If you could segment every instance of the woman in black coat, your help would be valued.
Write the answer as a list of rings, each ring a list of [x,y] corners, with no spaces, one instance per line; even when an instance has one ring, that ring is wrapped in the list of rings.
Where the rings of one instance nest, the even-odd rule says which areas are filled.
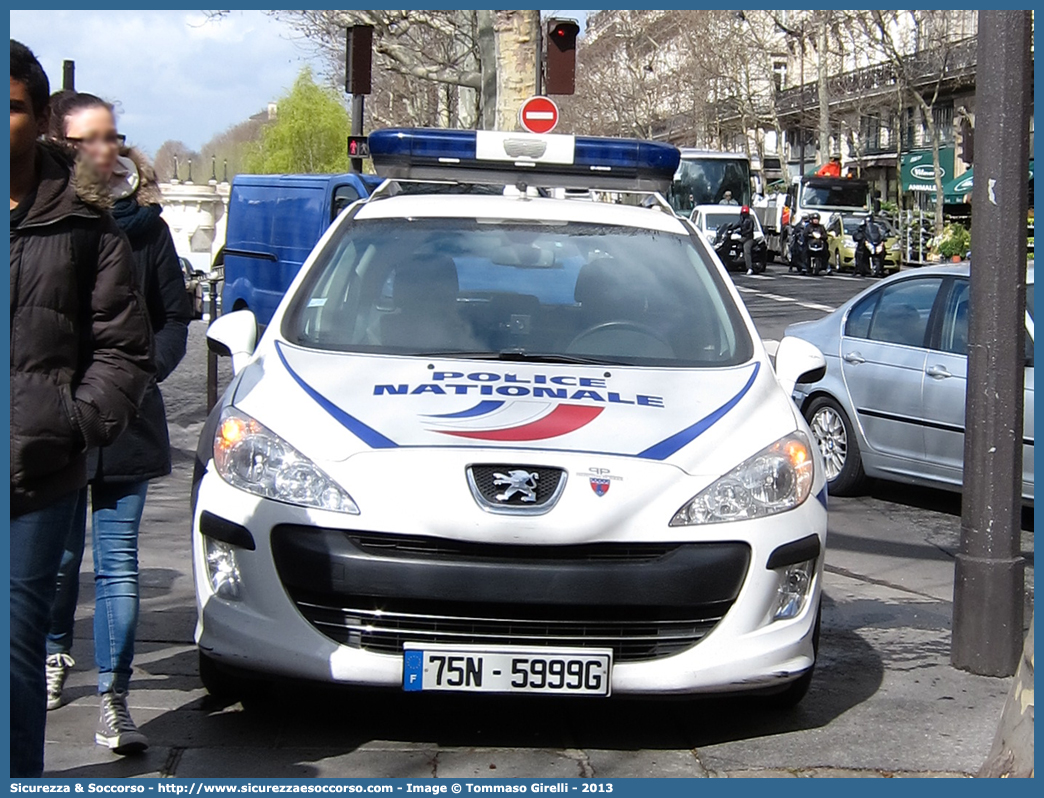
[[[124,147],[124,137],[117,132],[112,106],[94,95],[60,92],[52,98],[52,138],[78,150],[78,168],[94,170],[106,185],[115,221],[130,243],[141,292],[145,299],[153,333],[156,373],[130,426],[110,445],[90,452],[88,460],[95,581],[94,639],[102,709],[94,741],[122,754],[147,749],[147,740],[135,725],[126,706],[138,612],[138,533],[149,480],[171,473],[168,431],[163,401],[158,386],[173,371],[185,353],[188,326],[193,314],[169,228],[161,218],[161,197],[153,169],[138,151]],[[76,524],[65,549],[48,637],[47,662],[48,710],[61,705],[64,680],[74,663],[70,655],[80,566],[84,549],[88,493],[82,490]]]

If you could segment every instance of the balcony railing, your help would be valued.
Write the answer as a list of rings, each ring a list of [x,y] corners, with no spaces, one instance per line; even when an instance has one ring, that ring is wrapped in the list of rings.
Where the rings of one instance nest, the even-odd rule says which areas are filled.
[[[837,100],[863,99],[895,89],[897,78],[896,66],[888,62],[851,71],[832,77],[828,82],[828,93],[831,98]],[[974,79],[977,59],[977,37],[971,37],[950,45],[949,51],[945,55],[945,71],[943,78],[945,82],[958,83]],[[906,71],[914,88],[926,88],[939,79],[940,60],[944,54],[938,50],[927,50],[913,54],[906,59]],[[776,109],[778,115],[782,116],[803,111],[814,111],[818,106],[818,84],[813,82],[781,91],[777,96]]]

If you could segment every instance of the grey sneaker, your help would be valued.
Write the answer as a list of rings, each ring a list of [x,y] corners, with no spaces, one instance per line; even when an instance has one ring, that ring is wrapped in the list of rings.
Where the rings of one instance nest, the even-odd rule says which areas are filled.
[[[130,715],[126,701],[127,693],[108,692],[101,695],[100,717],[95,736],[96,744],[105,746],[118,754],[128,754],[141,752],[147,749],[149,745],[146,736],[138,730]]]
[[[47,656],[45,664],[47,699],[47,711],[59,708],[63,702],[62,692],[68,673],[75,666],[75,660],[68,654],[63,653]]]

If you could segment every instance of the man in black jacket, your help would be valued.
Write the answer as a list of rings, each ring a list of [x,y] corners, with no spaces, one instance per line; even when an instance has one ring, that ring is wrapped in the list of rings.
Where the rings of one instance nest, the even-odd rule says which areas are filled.
[[[746,268],[746,275],[754,275],[752,253],[754,243],[755,225],[748,206],[745,205],[741,207],[739,227],[739,233],[741,238],[744,261]]]
[[[84,183],[84,177],[64,153],[37,141],[47,128],[49,85],[40,64],[26,46],[11,40],[11,410],[10,644],[11,648],[11,777],[42,776],[46,700],[44,676],[45,632],[60,561],[75,509],[78,491],[86,483],[86,451],[112,442],[133,417],[154,372],[150,327],[143,300],[136,287],[129,245],[108,212],[83,198],[96,195]]]

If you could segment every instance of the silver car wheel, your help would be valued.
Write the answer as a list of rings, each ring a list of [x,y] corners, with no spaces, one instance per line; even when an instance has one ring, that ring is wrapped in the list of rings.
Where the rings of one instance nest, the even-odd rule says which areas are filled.
[[[810,426],[824,459],[826,474],[828,481],[833,481],[840,475],[846,463],[848,448],[847,436],[844,423],[838,413],[832,407],[822,407],[816,411],[811,420]]]

